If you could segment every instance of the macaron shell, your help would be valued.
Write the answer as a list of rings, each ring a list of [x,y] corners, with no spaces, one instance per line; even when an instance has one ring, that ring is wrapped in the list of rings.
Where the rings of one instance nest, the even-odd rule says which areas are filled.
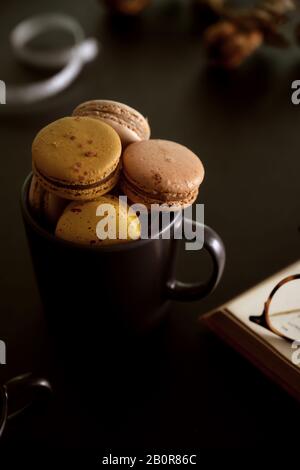
[[[150,128],[147,119],[140,113],[133,108],[121,103],[109,100],[93,100],[80,104],[74,111],[72,116],[89,116],[103,121],[113,127],[118,134],[124,147],[131,143],[143,140],[148,140],[150,137]]]
[[[32,147],[32,154],[33,166],[36,171],[45,178],[49,178],[51,182],[72,185],[90,185],[104,179],[114,171],[118,165],[121,153],[121,144],[119,136],[112,127],[99,120],[86,117],[67,117],[58,120],[48,125],[39,132],[33,142]]]
[[[137,132],[133,130],[128,127],[124,126],[124,124],[117,122],[109,117],[105,118],[101,118],[102,121],[105,122],[113,128],[118,134],[120,138],[123,147],[125,147],[132,143],[140,141],[141,139],[137,133]]]
[[[128,212],[129,210],[128,206],[119,203],[119,199],[113,196],[103,196],[96,201],[84,202],[71,202],[66,208],[59,220],[56,228],[55,235],[59,238],[69,241],[82,244],[100,246],[126,242],[140,237],[141,230],[139,220],[135,213]],[[105,226],[109,217],[104,206],[104,216],[97,215],[97,211],[101,204],[109,204],[113,208],[111,223],[116,224],[116,237],[99,239],[99,222],[103,221]],[[123,239],[118,238],[119,230],[120,225],[127,238]]]
[[[29,191],[29,204],[36,218],[50,226],[55,227],[59,218],[63,212],[68,202],[67,200],[56,196],[55,194],[51,193],[44,189],[45,188],[39,184],[38,178],[34,175],[32,179]]]
[[[59,197],[52,193],[45,191],[44,200],[44,216],[46,220],[51,226],[55,227],[58,221],[69,201],[60,197]]]
[[[39,184],[38,179],[35,175],[33,175],[29,189],[28,200],[32,211],[39,215],[41,215],[41,209],[43,205],[43,199],[45,191],[45,189]]]

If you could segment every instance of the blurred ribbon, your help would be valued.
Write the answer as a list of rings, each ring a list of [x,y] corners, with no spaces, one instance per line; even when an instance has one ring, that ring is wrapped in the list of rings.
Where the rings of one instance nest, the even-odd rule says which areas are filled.
[[[11,33],[10,40],[15,55],[18,60],[27,65],[33,66],[39,69],[62,69],[49,78],[44,80],[24,85],[12,86],[8,85],[6,89],[7,104],[27,104],[39,101],[55,95],[69,86],[76,78],[80,73],[85,64],[95,59],[98,54],[100,46],[98,42],[95,38],[89,38],[85,39],[84,32],[79,23],[73,18],[63,14],[47,14],[37,16],[24,20],[15,27]],[[71,34],[73,38],[73,45],[68,47],[50,51],[38,51],[29,47],[28,43],[43,33],[60,29]]]

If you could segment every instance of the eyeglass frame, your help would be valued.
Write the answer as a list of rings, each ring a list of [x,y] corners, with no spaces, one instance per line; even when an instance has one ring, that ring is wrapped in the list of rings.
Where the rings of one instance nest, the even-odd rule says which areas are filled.
[[[268,314],[270,305],[273,298],[276,292],[284,285],[294,280],[299,279],[300,281],[300,274],[291,275],[286,277],[279,282],[272,290],[269,296],[264,304],[264,308],[262,314],[257,316],[253,315],[249,316],[249,320],[267,329],[277,335],[285,339],[290,341],[294,341],[277,330],[272,326],[269,320],[269,316]]]

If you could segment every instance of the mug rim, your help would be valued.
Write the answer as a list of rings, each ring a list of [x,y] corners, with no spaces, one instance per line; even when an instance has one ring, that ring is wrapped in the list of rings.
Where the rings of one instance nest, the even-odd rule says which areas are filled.
[[[28,200],[29,186],[33,176],[33,172],[30,172],[25,179],[21,188],[21,207],[23,216],[26,221],[38,234],[52,243],[69,248],[74,248],[84,250],[88,250],[92,252],[101,252],[124,251],[130,249],[137,248],[147,243],[160,239],[162,234],[168,229],[172,227],[178,219],[180,214],[176,214],[172,221],[165,227],[158,232],[158,238],[152,238],[133,240],[128,241],[125,243],[119,243],[101,246],[97,245],[90,245],[73,242],[56,237],[55,235],[47,230],[38,223],[31,214],[28,205]]]

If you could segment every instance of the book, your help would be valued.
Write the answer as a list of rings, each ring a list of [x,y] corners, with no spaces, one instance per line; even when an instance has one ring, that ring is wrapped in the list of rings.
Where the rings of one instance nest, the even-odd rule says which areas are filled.
[[[261,315],[266,301],[275,285],[287,276],[300,273],[300,260],[291,265],[250,289],[224,305],[200,317],[200,321],[204,322],[210,329],[249,360],[270,378],[276,382],[299,401],[300,399],[300,343],[286,340],[267,329],[249,320],[251,315]]]

